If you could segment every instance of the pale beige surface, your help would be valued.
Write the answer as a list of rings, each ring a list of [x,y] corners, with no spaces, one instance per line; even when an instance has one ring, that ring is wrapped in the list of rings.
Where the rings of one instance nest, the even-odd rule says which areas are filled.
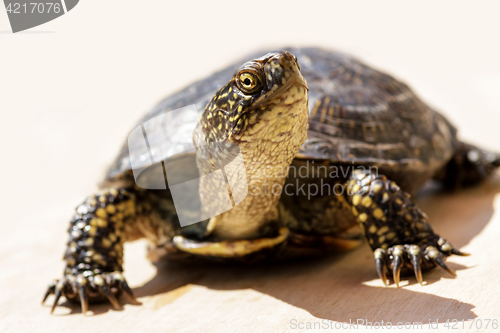
[[[0,252],[0,331],[92,332],[152,331],[159,332],[281,332],[291,330],[290,321],[311,322],[356,320],[427,323],[420,332],[429,331],[428,321],[499,319],[500,231],[500,178],[482,187],[455,194],[428,193],[417,200],[428,214],[436,230],[461,249],[473,254],[467,258],[450,257],[450,266],[459,272],[454,279],[437,269],[425,275],[427,286],[416,285],[414,279],[405,279],[402,288],[383,288],[377,278],[368,246],[324,260],[252,268],[217,266],[152,266],[145,258],[145,242],[130,243],[125,249],[125,273],[142,306],[126,304],[121,312],[104,305],[91,308],[96,315],[84,318],[78,307],[65,303],[50,317],[50,307],[38,305],[48,281],[61,275],[67,224],[73,208],[92,191],[133,124],[157,99],[255,49],[285,44],[318,45],[345,50],[409,83],[424,99],[443,112],[461,129],[462,137],[491,149],[500,150],[498,127],[500,119],[500,50],[496,41],[500,27],[497,17],[500,8],[495,2],[467,5],[455,2],[419,2],[418,6],[388,2],[332,3],[328,5],[301,2],[276,5],[255,2],[243,12],[235,3],[174,6],[163,3],[110,1],[83,1],[69,14],[24,34],[8,35],[5,12],[0,8],[0,89],[2,173]]]

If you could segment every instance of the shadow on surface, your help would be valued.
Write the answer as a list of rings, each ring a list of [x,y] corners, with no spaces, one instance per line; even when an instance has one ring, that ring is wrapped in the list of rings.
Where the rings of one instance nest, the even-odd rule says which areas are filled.
[[[138,297],[155,295],[155,305],[171,303],[185,286],[191,284],[201,285],[214,290],[234,290],[251,289],[270,296],[307,311],[317,318],[345,322],[361,319],[374,322],[393,321],[428,322],[429,319],[443,321],[455,319],[460,320],[477,318],[472,311],[474,305],[423,293],[418,293],[401,288],[384,288],[380,282],[380,287],[372,287],[362,284],[368,279],[377,279],[376,274],[371,264],[371,253],[360,249],[348,254],[346,260],[339,261],[334,258],[304,262],[284,263],[249,268],[242,267],[211,265],[193,268],[186,265],[169,263],[159,266],[157,276],[145,285],[134,290]],[[447,277],[445,272],[434,270],[431,280],[426,274],[427,282],[435,281]],[[436,313],[434,309],[451,308],[455,309],[453,315]],[[347,268],[350,263],[359,265]],[[409,276],[409,282],[413,282],[414,278]],[[402,285],[407,284],[403,278]],[[387,316],[381,317],[380,312]]]
[[[371,251],[366,244],[360,248],[346,253],[333,255],[326,258],[319,258],[290,262],[269,263],[250,267],[242,265],[212,263],[206,262],[186,263],[170,261],[157,263],[157,274],[153,279],[142,286],[134,289],[136,297],[154,296],[152,301],[154,310],[174,302],[194,285],[204,286],[214,290],[234,290],[251,289],[270,296],[307,311],[317,318],[345,322],[360,319],[371,322],[392,321],[428,323],[429,320],[442,322],[455,319],[459,321],[477,318],[473,311],[475,305],[425,293],[426,286],[419,287],[419,292],[408,290],[404,286],[417,284],[413,276],[404,277],[401,282],[402,288],[383,287],[381,282],[377,282],[380,287],[367,286],[366,282],[377,279]],[[436,232],[441,234],[459,249],[468,244],[489,222],[493,214],[493,201],[496,193],[500,192],[500,177],[486,185],[456,193],[445,193],[427,189],[416,200],[423,210],[427,212]],[[454,278],[446,272],[438,268],[424,273],[424,279],[428,286],[442,279]],[[107,303],[92,306],[91,310],[97,314],[101,314],[113,308]],[[81,313],[79,305],[67,302],[62,305],[69,307],[72,313]],[[450,261],[449,266],[456,271],[471,269]],[[123,295],[120,300],[122,304],[129,300]],[[454,309],[451,315],[449,311],[439,311],[439,309]]]
[[[428,323],[429,319],[443,321],[456,319],[460,321],[478,317],[472,311],[474,305],[425,293],[425,285],[421,287],[422,293],[408,290],[403,287],[408,284],[416,284],[415,278],[411,276],[402,279],[402,288],[375,287],[368,286],[363,283],[377,278],[370,249],[365,244],[363,247],[344,254],[337,254],[330,257],[304,261],[267,264],[251,267],[205,263],[193,265],[188,263],[164,262],[157,265],[158,271],[156,277],[144,285],[134,290],[137,297],[156,295],[155,300],[156,304],[168,304],[184,293],[185,288],[190,284],[202,285],[215,290],[231,290],[252,289],[271,296],[307,311],[317,318],[345,322],[362,318],[369,321],[393,320]],[[485,185],[455,193],[444,193],[432,188],[424,190],[416,199],[421,208],[426,211],[435,230],[460,249],[469,243],[489,222],[493,214],[493,201],[496,193],[500,192],[500,177]],[[442,279],[454,278],[446,272],[438,268],[423,274],[427,285],[432,284]],[[450,261],[449,266],[456,271],[468,268]],[[452,316],[436,311],[436,309],[454,309]],[[380,313],[384,314],[388,318],[381,318]]]

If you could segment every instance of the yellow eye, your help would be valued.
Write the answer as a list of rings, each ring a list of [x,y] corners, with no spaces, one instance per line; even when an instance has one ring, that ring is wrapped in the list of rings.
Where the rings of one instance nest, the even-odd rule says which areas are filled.
[[[259,78],[254,74],[249,72],[244,72],[239,75],[238,80],[239,87],[243,92],[250,93],[254,93],[259,90],[260,86],[261,88],[261,83]]]

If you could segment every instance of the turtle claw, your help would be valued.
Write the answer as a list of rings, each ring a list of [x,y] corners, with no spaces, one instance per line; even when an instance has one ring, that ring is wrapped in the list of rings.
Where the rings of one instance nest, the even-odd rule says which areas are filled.
[[[402,264],[402,260],[400,257],[396,257],[395,260],[395,264],[393,270],[393,279],[397,287],[399,287],[400,277],[401,268],[403,263]]]
[[[374,257],[376,265],[377,272],[381,280],[383,281],[384,285],[387,285],[387,281],[386,274],[385,272],[387,267],[386,266],[384,258],[385,252],[383,249],[377,249],[374,253]]]
[[[470,256],[470,254],[465,252],[462,252],[454,248],[451,249],[451,254],[457,255],[460,256]]]
[[[439,238],[436,245],[439,250],[439,252],[447,256],[453,255],[466,256],[470,256],[470,254],[468,253],[462,252],[457,249],[454,248],[449,242],[442,238]],[[431,249],[431,246],[427,247]]]
[[[138,302],[134,295],[132,290],[131,289],[128,285],[125,279],[124,281],[124,278],[120,285],[121,289],[134,303],[138,303]]]
[[[444,261],[442,257],[438,257],[434,259],[435,263],[448,272],[452,275],[455,276],[457,276],[456,272],[447,266]]]
[[[456,276],[456,273],[450,268],[445,264],[444,259],[445,258],[442,252],[433,246],[428,246],[425,251],[425,258],[430,262],[434,264],[434,266],[438,265],[439,266],[451,274],[451,275]],[[451,248],[449,252],[451,253]]]
[[[87,311],[88,311],[88,294],[86,291],[84,286],[80,286],[79,291],[79,295],[81,306],[81,310],[84,316],[85,316]]]
[[[120,309],[121,307],[116,297],[120,292],[124,292],[135,302],[137,302],[131,290],[123,276],[120,272],[113,272],[111,273],[104,273],[96,275],[90,275],[86,277],[81,274],[76,277],[72,276],[68,276],[60,280],[56,280],[50,284],[44,297],[42,303],[42,305],[50,294],[55,294],[55,299],[51,309],[52,314],[57,306],[61,296],[65,296],[67,300],[79,300],[82,312],[85,316],[89,307],[89,301],[107,299],[115,309]]]
[[[420,285],[423,285],[422,271],[421,268],[421,259],[419,255],[411,255],[411,260],[416,278]]]
[[[386,271],[392,271],[393,280],[397,287],[399,287],[401,271],[413,271],[417,281],[423,286],[422,270],[429,269],[438,266],[442,268],[454,276],[457,274],[449,267],[445,264],[445,258],[452,254],[467,255],[457,250],[453,249],[449,243],[441,239],[437,243],[439,248],[432,246],[421,247],[417,245],[396,245],[385,250],[381,248],[374,250],[374,257],[378,275],[385,285],[387,285]]]
[[[55,297],[51,310],[51,314],[54,312],[55,308],[56,308],[61,296],[62,296],[62,289],[60,283],[58,283],[55,288]]]
[[[109,288],[105,285],[100,288],[101,293],[104,294],[116,310],[120,308],[120,306],[116,298]]]
[[[403,246],[398,245],[393,248],[393,258],[392,262],[393,270],[393,279],[397,287],[399,287],[401,269],[403,265],[403,258],[404,250]]]
[[[56,283],[59,282],[56,280],[50,283],[44,296],[41,303],[43,305],[48,297],[49,295],[54,294],[55,290]]]

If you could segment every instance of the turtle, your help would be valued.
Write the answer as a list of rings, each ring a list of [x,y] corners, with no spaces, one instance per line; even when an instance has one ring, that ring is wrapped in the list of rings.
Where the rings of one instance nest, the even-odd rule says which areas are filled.
[[[54,293],[53,312],[61,296],[80,303],[84,315],[88,310],[89,302],[109,300],[114,307],[120,307],[117,298],[122,292],[135,299],[123,275],[123,242],[147,237],[154,245],[147,256],[151,259],[235,261],[245,264],[322,255],[355,248],[366,241],[373,251],[375,268],[384,285],[393,282],[399,286],[400,274],[413,274],[422,285],[422,272],[438,266],[455,275],[444,261],[449,255],[466,255],[434,232],[425,213],[413,202],[412,197],[427,181],[433,180],[453,189],[481,183],[500,166],[500,155],[459,140],[456,129],[445,117],[422,101],[406,84],[344,53],[318,48],[288,47],[281,51],[259,52],[194,83],[163,100],[140,120],[110,168],[98,192],[90,196],[79,206],[70,222],[63,277],[50,283],[42,302]],[[149,132],[166,129],[165,134],[152,137]]]

